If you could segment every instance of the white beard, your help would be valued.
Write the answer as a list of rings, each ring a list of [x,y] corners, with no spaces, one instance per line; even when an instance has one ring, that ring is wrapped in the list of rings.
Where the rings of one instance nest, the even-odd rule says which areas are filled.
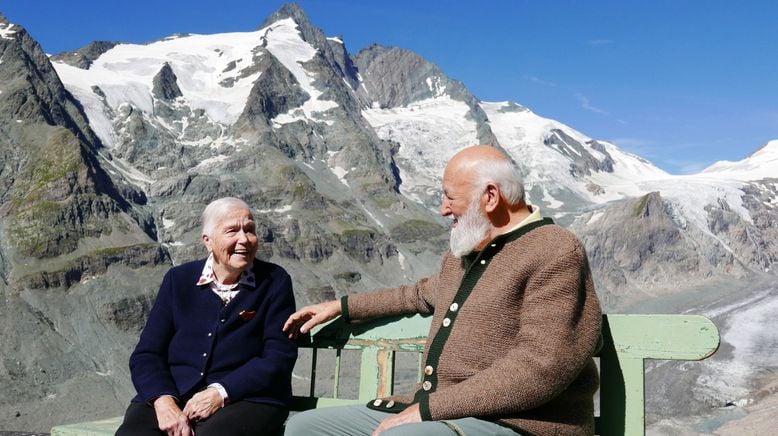
[[[476,196],[469,206],[465,214],[458,218],[456,227],[452,228],[450,236],[450,251],[457,257],[461,257],[470,253],[476,249],[487,237],[490,223],[486,217],[482,215],[479,209],[480,196]]]

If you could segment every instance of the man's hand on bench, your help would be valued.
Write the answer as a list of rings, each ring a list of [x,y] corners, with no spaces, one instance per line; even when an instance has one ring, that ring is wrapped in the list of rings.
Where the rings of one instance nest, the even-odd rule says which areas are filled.
[[[283,327],[283,331],[288,334],[290,339],[295,339],[301,334],[306,334],[315,326],[333,319],[341,314],[341,302],[337,300],[321,303],[304,307],[291,315],[287,320]]]

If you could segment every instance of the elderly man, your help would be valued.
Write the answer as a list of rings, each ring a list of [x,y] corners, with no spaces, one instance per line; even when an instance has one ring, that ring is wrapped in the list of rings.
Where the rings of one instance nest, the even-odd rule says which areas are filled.
[[[593,357],[599,336],[601,315],[583,246],[572,234],[540,216],[540,210],[525,203],[524,192],[517,170],[509,158],[497,149],[483,145],[463,149],[450,160],[444,172],[441,215],[453,217],[450,250],[444,254],[439,272],[412,285],[353,295],[301,309],[289,318],[283,328],[292,336],[309,331],[314,326],[340,315],[351,321],[394,315],[418,313],[433,316],[423,357],[424,379],[410,395],[377,399],[364,406],[313,410],[292,417],[287,424],[287,435],[378,435],[545,434],[580,435],[593,434],[593,395],[599,383]]]
[[[159,435],[184,436],[239,435],[273,434],[281,429],[291,401],[291,374],[297,355],[297,347],[282,331],[284,320],[294,312],[295,306],[290,277],[281,267],[255,259],[258,244],[253,217],[247,204],[237,198],[223,198],[208,204],[202,215],[202,240],[209,253],[208,258],[174,267],[166,274],[138,344],[130,359],[131,376],[138,393],[131,403],[117,435]]]

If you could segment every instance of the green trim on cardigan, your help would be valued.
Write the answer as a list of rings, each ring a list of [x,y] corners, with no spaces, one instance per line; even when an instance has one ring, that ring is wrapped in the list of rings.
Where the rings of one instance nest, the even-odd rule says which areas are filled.
[[[341,298],[340,304],[341,302],[341,316],[347,324],[351,321],[350,320],[348,306],[348,295],[346,295]]]

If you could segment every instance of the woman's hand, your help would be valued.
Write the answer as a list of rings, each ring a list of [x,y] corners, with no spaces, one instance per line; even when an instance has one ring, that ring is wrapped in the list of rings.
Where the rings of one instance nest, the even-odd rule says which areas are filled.
[[[172,396],[167,395],[163,395],[154,400],[153,405],[160,430],[164,431],[169,436],[194,436],[194,435],[186,415],[181,410]]]
[[[223,406],[223,400],[217,389],[213,388],[208,388],[197,393],[186,403],[183,412],[189,420],[196,421],[207,419],[209,417]]]
[[[308,332],[315,326],[328,321],[340,315],[341,315],[341,303],[339,299],[327,302],[307,306],[290,315],[283,327],[283,331],[288,334],[290,339],[295,339],[300,334],[304,334]]]

